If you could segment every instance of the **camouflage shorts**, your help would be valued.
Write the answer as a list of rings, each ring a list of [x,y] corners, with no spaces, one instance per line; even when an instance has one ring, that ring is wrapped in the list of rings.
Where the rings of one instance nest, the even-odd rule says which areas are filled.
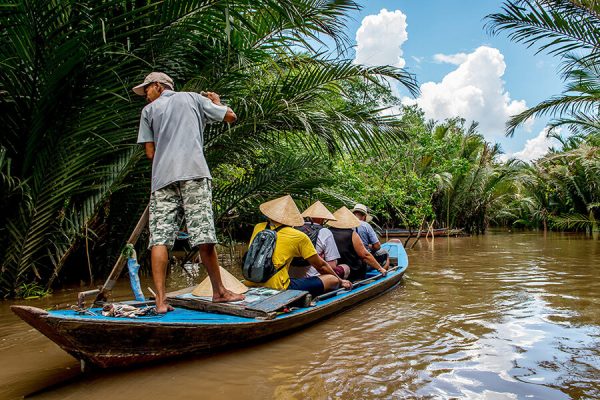
[[[149,217],[150,234],[149,247],[156,245],[165,245],[170,248],[173,244],[180,228],[185,220],[191,246],[207,243],[217,243],[216,235],[214,226],[212,204],[212,182],[207,178],[175,182],[152,193],[150,198]]]

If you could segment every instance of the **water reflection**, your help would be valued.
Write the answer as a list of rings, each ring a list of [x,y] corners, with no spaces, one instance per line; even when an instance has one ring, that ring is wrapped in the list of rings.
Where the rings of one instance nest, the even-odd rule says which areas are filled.
[[[81,399],[158,397],[223,399],[234,398],[262,399],[267,398],[297,399],[420,398],[529,399],[600,398],[600,314],[598,310],[600,271],[596,265],[600,251],[600,242],[562,235],[494,234],[483,237],[449,239],[437,238],[434,243],[423,241],[409,254],[411,265],[403,284],[393,291],[340,315],[286,337],[256,346],[207,357],[187,359],[133,370],[86,376],[66,385],[42,392],[33,398],[56,399]],[[0,398],[16,397],[76,373],[77,363],[53,344],[12,317],[3,303],[0,307],[0,349],[4,367],[0,372]],[[198,282],[206,274],[188,265],[188,272],[175,268],[168,281],[174,287]],[[39,302],[43,306],[75,297],[72,291]],[[118,293],[125,294],[129,291],[124,285]]]

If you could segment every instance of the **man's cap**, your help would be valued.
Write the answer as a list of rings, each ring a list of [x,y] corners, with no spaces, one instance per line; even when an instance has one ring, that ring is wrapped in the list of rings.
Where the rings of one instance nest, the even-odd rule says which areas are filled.
[[[304,222],[303,218],[293,199],[289,194],[281,197],[264,203],[259,206],[261,212],[272,221],[285,225],[294,227],[295,226],[302,226]]]
[[[167,74],[160,72],[152,72],[147,75],[143,83],[134,87],[133,92],[141,96],[145,96],[144,90],[146,86],[152,83],[160,83],[168,87],[169,89],[174,90],[174,83],[172,79]]]
[[[353,214],[355,212],[359,212],[365,215],[366,217],[366,219],[369,223],[372,219],[372,217],[373,216],[369,215],[367,206],[363,204],[357,203],[352,210]]]
[[[360,226],[360,220],[346,207],[344,206],[334,212],[333,214],[336,219],[335,221],[329,221],[327,224],[333,228],[346,229],[354,228]]]
[[[328,220],[335,220],[334,215],[318,200],[305,210],[301,215],[306,218],[322,218]]]

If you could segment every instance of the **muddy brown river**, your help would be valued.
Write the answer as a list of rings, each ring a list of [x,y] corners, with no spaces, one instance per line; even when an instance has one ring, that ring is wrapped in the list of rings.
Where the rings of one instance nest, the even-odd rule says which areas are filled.
[[[262,344],[208,356],[187,358],[145,367],[80,374],[78,361],[13,315],[9,310],[10,302],[0,302],[0,399],[28,397],[35,399],[391,399],[403,398],[446,399],[600,399],[600,241],[574,235],[525,233],[491,233],[484,236],[420,241],[409,254],[410,265],[402,284],[392,291],[350,310],[297,332]],[[40,307],[75,301],[77,289],[58,291],[45,299],[17,302]],[[169,281],[172,289],[185,285],[186,275],[175,271]],[[124,280],[116,293],[121,296],[128,294]]]

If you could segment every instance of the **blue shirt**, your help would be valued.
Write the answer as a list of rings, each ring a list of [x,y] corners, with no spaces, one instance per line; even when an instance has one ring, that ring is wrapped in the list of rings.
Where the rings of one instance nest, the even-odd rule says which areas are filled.
[[[227,110],[226,106],[216,105],[208,98],[193,92],[177,92],[169,90],[164,90],[160,97],[146,106],[142,111],[137,143],[155,142],[155,152],[152,165],[152,178],[151,191],[153,192],[177,181],[207,178],[212,179],[203,152],[204,139],[203,135],[206,124],[223,121]]]
[[[360,221],[360,226],[356,227],[356,231],[364,245],[368,249],[370,245],[380,242],[374,230],[370,224],[365,221]]]

